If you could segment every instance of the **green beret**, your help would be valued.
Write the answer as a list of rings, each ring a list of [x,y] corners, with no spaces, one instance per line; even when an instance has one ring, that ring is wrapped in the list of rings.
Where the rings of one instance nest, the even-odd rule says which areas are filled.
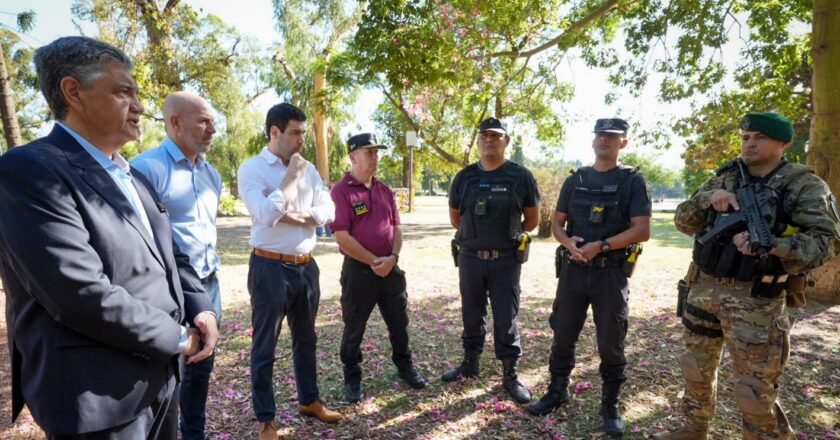
[[[770,112],[764,112],[762,113],[748,113],[742,118],[741,125],[741,129],[745,131],[755,131],[760,132],[773,139],[785,142],[792,142],[794,131],[792,122],[778,113]]]

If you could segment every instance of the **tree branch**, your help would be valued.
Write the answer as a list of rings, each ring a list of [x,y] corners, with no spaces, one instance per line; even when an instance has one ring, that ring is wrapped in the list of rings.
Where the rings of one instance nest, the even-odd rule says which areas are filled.
[[[292,82],[296,82],[296,76],[295,74],[288,65],[283,55],[279,51],[272,57],[272,61],[278,64],[282,67],[284,72],[289,80]]]
[[[601,5],[591,11],[590,13],[568,27],[559,35],[537,47],[524,51],[519,50],[498,52],[471,57],[471,59],[477,60],[489,58],[506,57],[515,58],[530,57],[538,53],[559,45],[565,40],[570,38],[587,28],[590,24],[598,19],[607,15],[616,9],[620,0],[605,0]]]
[[[383,93],[397,110],[403,115],[410,126],[416,131],[418,136],[431,146],[435,152],[443,158],[451,163],[466,166],[467,163],[459,159],[450,153],[441,148],[437,143],[432,140],[425,138],[420,126],[416,123],[408,112],[403,107],[398,100],[391,95],[384,87],[380,87]]]

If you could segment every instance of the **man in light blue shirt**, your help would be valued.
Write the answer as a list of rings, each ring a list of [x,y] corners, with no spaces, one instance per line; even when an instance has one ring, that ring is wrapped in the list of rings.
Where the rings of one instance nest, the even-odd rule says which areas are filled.
[[[220,264],[216,248],[217,235],[215,223],[222,187],[221,176],[206,160],[203,154],[209,150],[215,130],[212,110],[203,98],[188,92],[175,92],[165,99],[163,112],[168,136],[159,147],[144,152],[131,161],[131,166],[146,177],[151,182],[169,215],[174,239],[181,251],[188,256],[212,302],[218,323],[221,319],[221,304],[219,283],[216,274]],[[181,362],[182,378],[180,393],[180,421],[181,435],[184,440],[204,439],[205,409],[209,385],[209,379],[215,361],[212,354],[205,361],[189,364]]]

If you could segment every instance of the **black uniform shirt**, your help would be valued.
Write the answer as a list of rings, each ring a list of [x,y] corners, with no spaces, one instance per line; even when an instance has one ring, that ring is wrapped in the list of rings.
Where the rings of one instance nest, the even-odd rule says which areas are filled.
[[[621,184],[619,195],[619,211],[628,223],[631,217],[651,216],[652,205],[646,181],[640,172],[636,172],[627,177],[625,182],[621,183],[627,172],[619,166],[605,172],[600,172],[590,168],[587,176],[583,177],[583,173],[576,173],[568,177],[563,184],[556,206],[556,211],[569,214],[571,209],[569,205],[575,186],[585,185],[589,187],[600,187]],[[601,238],[595,237],[582,237],[587,241],[592,241]]]

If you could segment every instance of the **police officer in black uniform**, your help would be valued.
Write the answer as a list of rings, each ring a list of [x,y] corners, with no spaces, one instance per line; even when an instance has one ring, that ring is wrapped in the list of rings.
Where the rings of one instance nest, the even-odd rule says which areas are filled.
[[[562,244],[559,273],[559,281],[550,322],[554,335],[550,364],[551,381],[546,395],[539,401],[528,406],[527,410],[534,415],[543,415],[569,400],[568,392],[569,376],[575,364],[575,345],[587,315],[588,306],[592,305],[601,362],[600,371],[603,380],[601,413],[605,432],[612,436],[621,436],[625,427],[618,410],[619,390],[625,378],[624,342],[627,330],[628,304],[628,276],[640,248],[638,243],[648,240],[650,233],[651,202],[644,177],[635,168],[618,165],[618,152],[627,145],[628,122],[617,118],[597,119],[592,145],[596,158],[594,166],[578,168],[563,184],[557,204],[553,228],[554,237]]]
[[[480,123],[478,140],[480,159],[477,163],[467,166],[455,176],[449,193],[450,219],[457,232],[455,241],[457,245],[456,261],[459,268],[460,290],[462,301],[464,358],[461,365],[442,374],[442,381],[450,382],[462,377],[476,377],[479,372],[479,358],[485,342],[487,305],[488,296],[493,314],[495,349],[496,356],[503,364],[503,387],[517,403],[528,403],[531,398],[529,391],[519,382],[516,371],[516,363],[521,354],[519,331],[515,322],[519,308],[521,262],[525,260],[529,238],[526,233],[536,227],[538,222],[539,188],[531,172],[519,165],[505,159],[505,150],[510,141],[506,123],[496,118],[489,118]]]

